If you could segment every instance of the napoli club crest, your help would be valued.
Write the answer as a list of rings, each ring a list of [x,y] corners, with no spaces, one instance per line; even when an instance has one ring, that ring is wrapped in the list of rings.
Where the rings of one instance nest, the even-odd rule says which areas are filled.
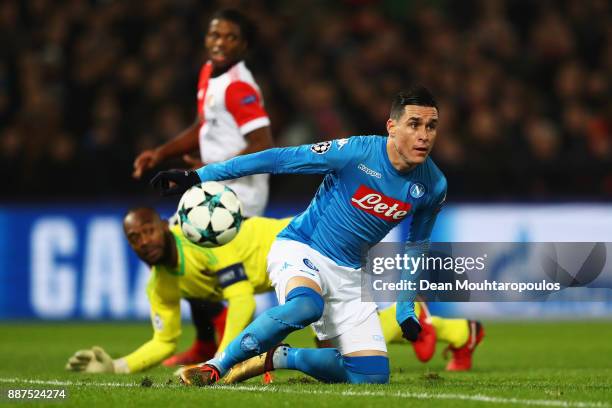
[[[425,187],[423,184],[419,183],[414,183],[410,188],[410,194],[413,198],[417,199],[422,197],[425,193]]]
[[[308,268],[313,270],[319,272],[318,268],[314,265],[310,259],[306,258],[304,258],[303,261],[304,263]]]

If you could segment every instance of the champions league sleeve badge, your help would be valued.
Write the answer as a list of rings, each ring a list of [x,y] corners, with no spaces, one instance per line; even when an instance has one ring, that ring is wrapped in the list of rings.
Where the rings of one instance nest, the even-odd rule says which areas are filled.
[[[317,154],[324,154],[329,151],[329,150],[331,146],[331,142],[330,141],[326,141],[324,142],[320,142],[312,145],[310,149],[311,149],[311,151]]]

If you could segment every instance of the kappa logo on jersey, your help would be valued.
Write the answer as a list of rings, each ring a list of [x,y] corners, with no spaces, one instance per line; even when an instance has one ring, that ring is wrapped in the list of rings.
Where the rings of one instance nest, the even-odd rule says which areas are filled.
[[[408,214],[411,208],[411,204],[400,201],[386,196],[362,184],[357,190],[351,199],[351,204],[355,207],[379,218],[389,221],[400,221]]]
[[[319,271],[313,263],[308,258],[304,258],[303,261],[306,266],[311,269],[315,271],[319,272]]]
[[[258,100],[257,99],[256,95],[248,95],[241,100],[241,104],[244,105],[254,103]]]
[[[337,142],[338,146],[338,150],[341,150],[348,142],[349,141],[348,138],[344,138],[342,139],[338,139]]]
[[[311,147],[311,151],[317,154],[324,154],[329,150],[331,146],[331,142],[330,141],[326,141],[324,142],[320,142],[312,145]]]
[[[414,198],[417,199],[421,197],[425,194],[425,187],[423,184],[419,183],[414,183],[410,188],[409,193],[410,191],[410,195]]]
[[[368,175],[381,179],[382,178],[382,174],[369,168],[363,164],[361,162],[358,166],[358,169],[362,171]]]

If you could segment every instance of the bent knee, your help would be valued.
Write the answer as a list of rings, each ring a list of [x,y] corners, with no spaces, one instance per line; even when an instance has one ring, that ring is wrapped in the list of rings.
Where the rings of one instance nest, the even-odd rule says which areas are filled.
[[[300,324],[304,327],[320,319],[324,310],[324,301],[321,295],[311,288],[305,287],[298,287],[291,290],[287,295],[285,304],[295,304],[300,307],[294,308],[296,322]]]

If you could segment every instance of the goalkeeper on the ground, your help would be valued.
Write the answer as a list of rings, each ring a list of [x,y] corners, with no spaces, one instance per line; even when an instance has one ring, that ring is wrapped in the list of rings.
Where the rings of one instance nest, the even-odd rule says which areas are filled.
[[[277,234],[289,223],[290,219],[274,219],[258,217],[249,218],[244,221],[238,235],[229,244],[214,248],[205,248],[196,245],[183,236],[179,226],[170,227],[152,208],[137,208],[128,212],[124,219],[124,232],[129,243],[140,259],[151,267],[151,276],[146,289],[151,307],[151,317],[153,328],[153,338],[131,353],[121,358],[113,360],[100,348],[78,351],[69,361],[66,368],[73,371],[126,373],[140,371],[159,364],[174,353],[181,333],[181,320],[180,299],[185,298],[206,300],[216,314],[211,322],[215,329],[217,339],[216,352],[222,352],[232,339],[251,322],[256,308],[255,294],[272,290],[266,271],[266,259],[269,249]],[[220,302],[227,301],[227,312]]]

